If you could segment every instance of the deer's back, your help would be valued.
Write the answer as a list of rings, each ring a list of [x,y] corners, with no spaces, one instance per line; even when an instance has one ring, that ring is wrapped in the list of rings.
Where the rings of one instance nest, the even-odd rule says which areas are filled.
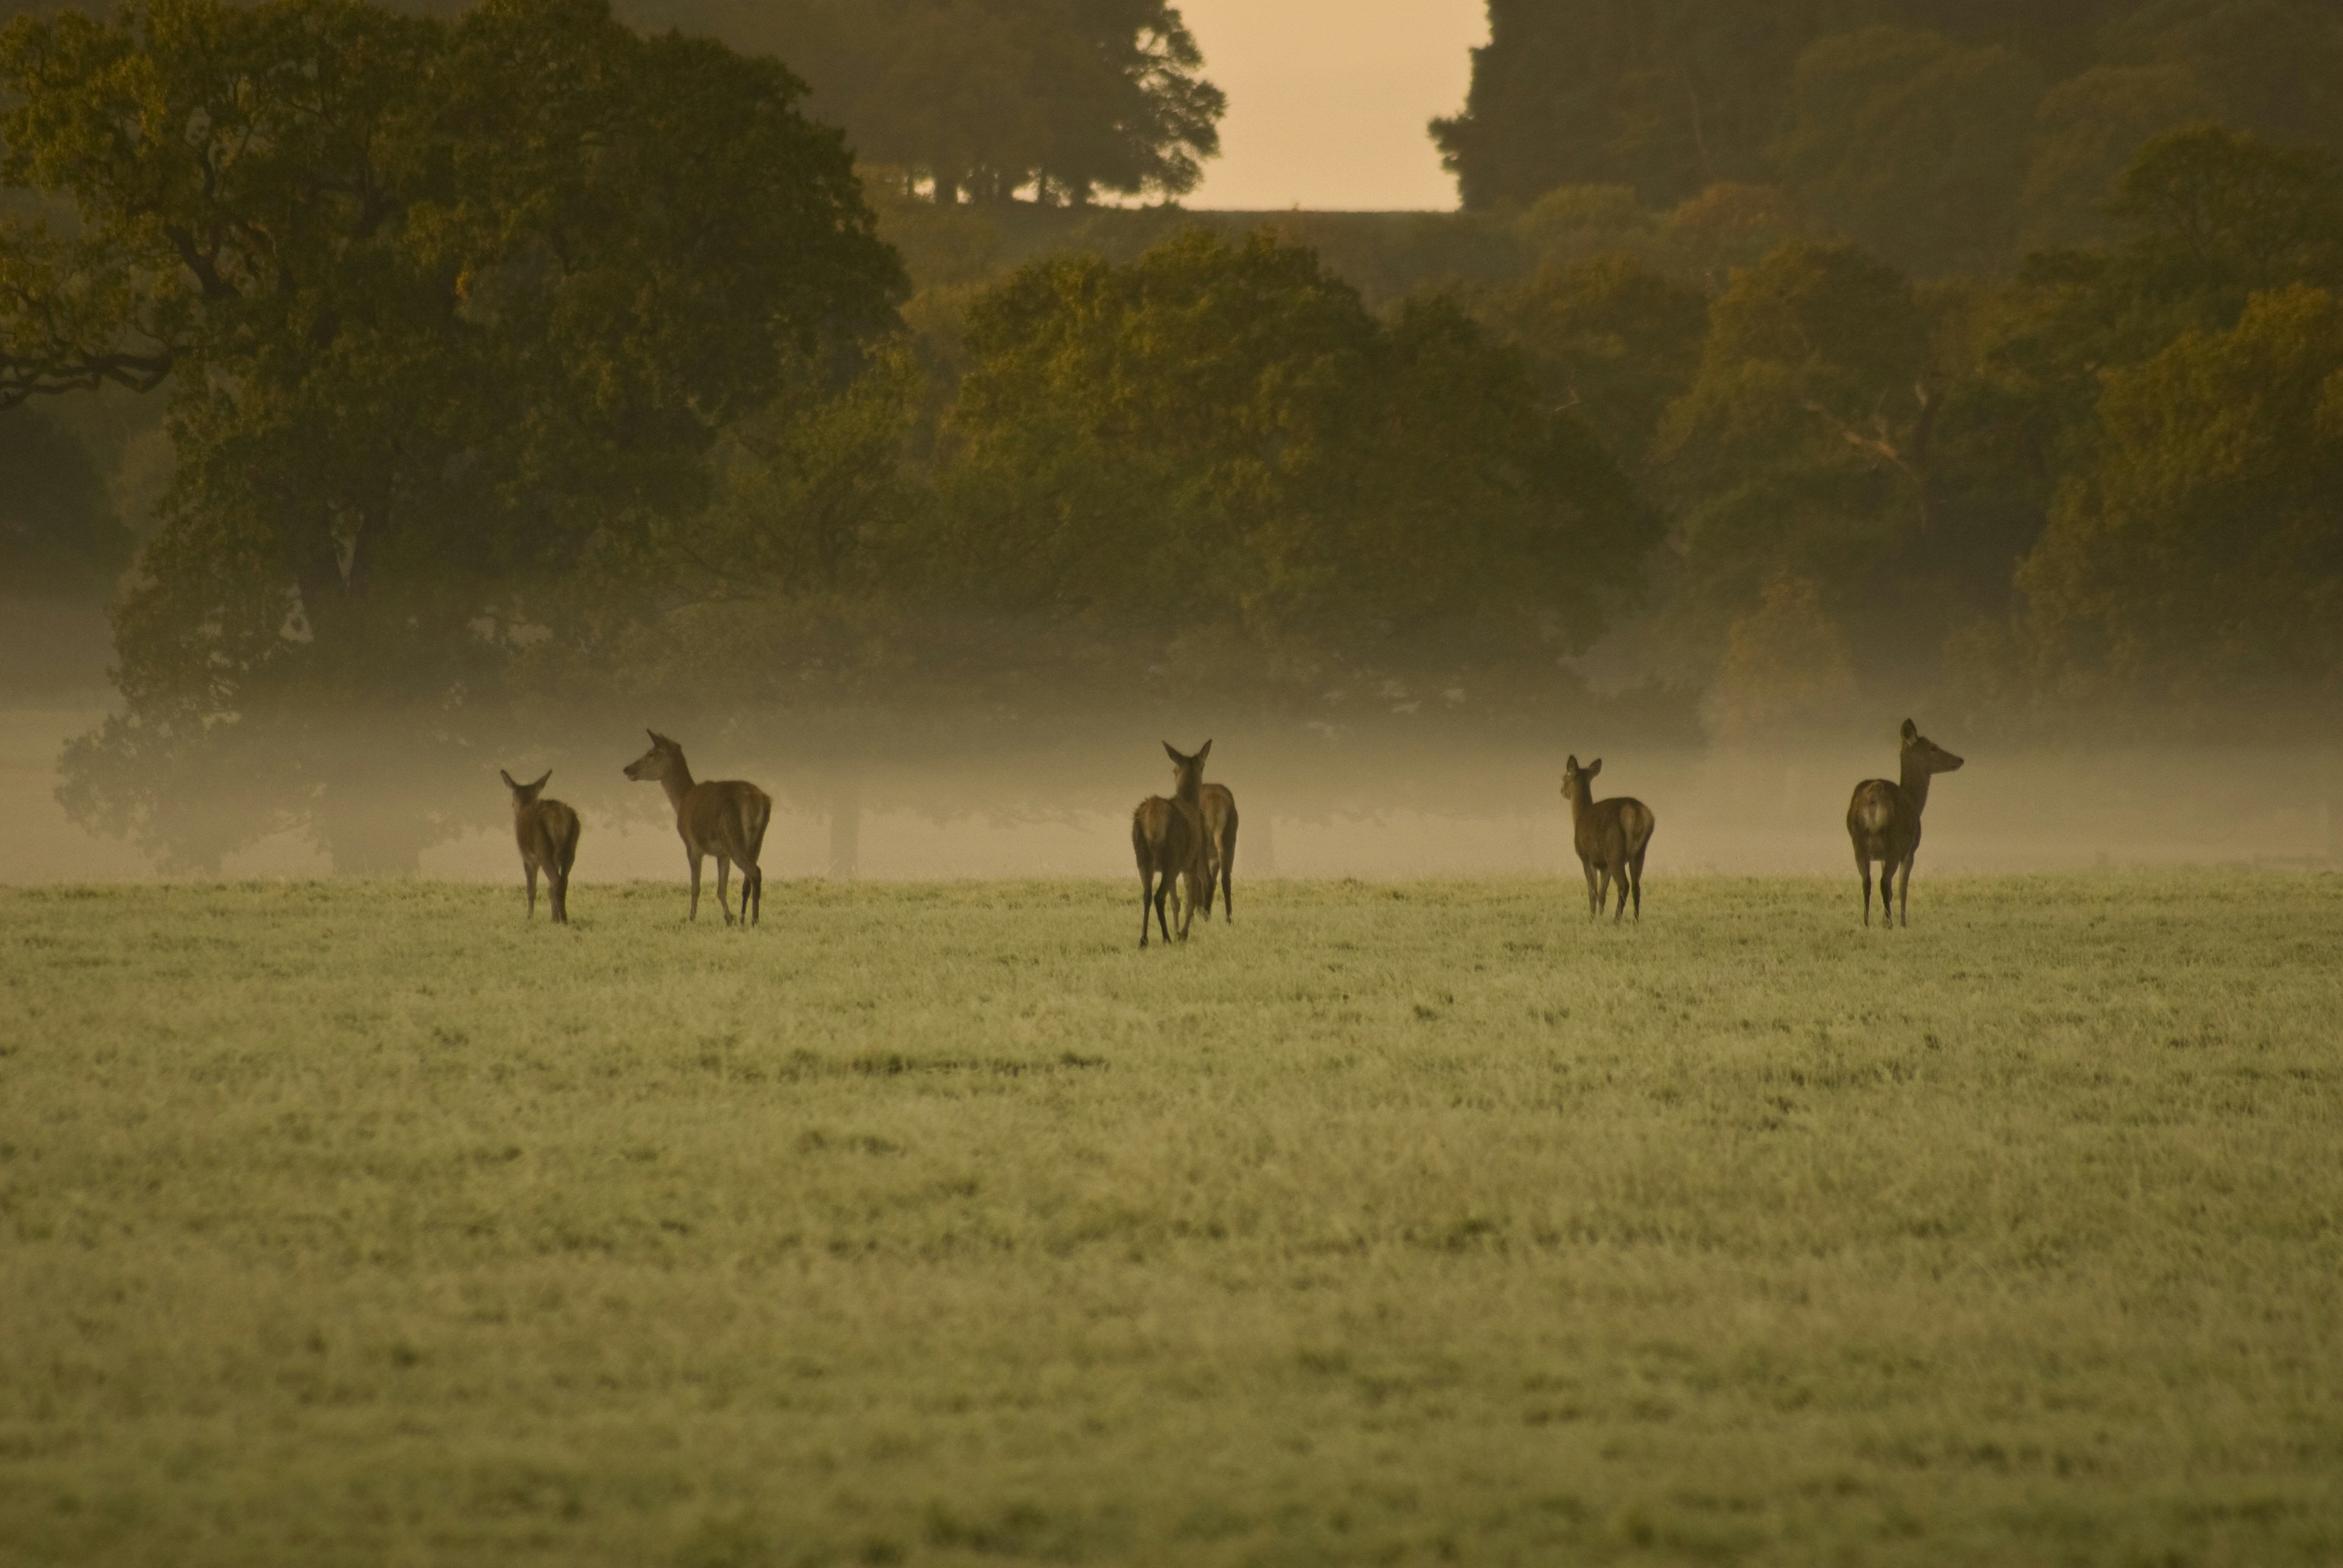
[[[1141,870],[1171,873],[1187,869],[1196,862],[1202,846],[1203,826],[1198,808],[1160,797],[1151,797],[1140,803],[1132,815],[1132,845]]]
[[[1921,812],[1912,796],[1896,782],[1875,778],[1859,783],[1851,799],[1846,825],[1855,846],[1878,857],[1897,859],[1919,842]]]
[[[525,862],[544,869],[556,869],[566,872],[573,862],[580,831],[579,821],[574,810],[562,801],[547,799],[535,802],[516,816],[516,838]]]
[[[697,783],[685,797],[678,817],[684,838],[692,848],[750,864],[759,853],[764,831],[770,811],[770,798],[754,785],[739,779]]]
[[[1232,792],[1224,786],[1217,784],[1202,785],[1200,800],[1200,812],[1206,839],[1211,845],[1224,845],[1238,825],[1238,813]]]
[[[1630,797],[1617,797],[1592,803],[1574,820],[1574,846],[1581,859],[1599,865],[1620,866],[1644,849],[1655,826],[1655,816],[1641,801]]]

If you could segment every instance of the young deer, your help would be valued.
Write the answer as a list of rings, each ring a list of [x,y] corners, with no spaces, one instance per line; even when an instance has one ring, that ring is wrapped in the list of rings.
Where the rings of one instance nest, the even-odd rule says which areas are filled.
[[[1922,835],[1922,819],[1933,775],[1960,769],[1966,759],[1942,749],[1920,734],[1909,718],[1901,726],[1901,783],[1874,778],[1857,785],[1845,819],[1863,880],[1865,925],[1869,926],[1873,881],[1871,865],[1875,859],[1885,863],[1880,887],[1883,917],[1889,929],[1897,924],[1896,870],[1902,867],[1901,923],[1908,928],[1908,898],[1911,869]]]
[[[1597,802],[1592,796],[1592,782],[1604,766],[1599,758],[1582,769],[1574,754],[1567,759],[1561,792],[1570,803],[1574,824],[1574,843],[1586,879],[1591,919],[1600,917],[1614,879],[1619,886],[1614,924],[1624,915],[1632,890],[1637,920],[1640,923],[1640,883],[1646,850],[1655,826],[1655,816],[1642,801],[1624,796]]]
[[[528,918],[533,920],[539,870],[546,874],[551,921],[567,924],[566,894],[580,834],[579,819],[572,809],[561,801],[539,798],[550,776],[549,770],[532,783],[518,783],[508,772],[500,770],[500,778],[510,792],[516,838],[524,866],[528,888]]]
[[[1203,835],[1204,859],[1202,911],[1209,923],[1216,887],[1222,901],[1224,921],[1232,922],[1232,876],[1239,823],[1238,810],[1232,791],[1221,784],[1206,783],[1201,786],[1200,810]]]
[[[1140,803],[1132,815],[1132,844],[1142,887],[1141,947],[1144,950],[1149,940],[1148,917],[1151,904],[1165,941],[1172,941],[1172,931],[1165,916],[1165,902],[1178,879],[1184,901],[1179,940],[1186,940],[1205,870],[1204,827],[1201,809],[1202,771],[1212,744],[1209,739],[1194,756],[1183,756],[1166,742],[1163,747],[1174,766],[1175,789],[1172,799],[1153,796]]]
[[[729,867],[737,860],[742,870],[742,921],[755,925],[760,914],[762,878],[759,861],[771,809],[770,799],[754,785],[738,780],[694,782],[679,744],[648,729],[651,749],[623,770],[630,780],[660,782],[676,813],[677,826],[688,856],[691,885],[690,919],[696,920],[704,855],[715,855],[718,866],[718,897],[728,926],[734,922],[727,897]]]

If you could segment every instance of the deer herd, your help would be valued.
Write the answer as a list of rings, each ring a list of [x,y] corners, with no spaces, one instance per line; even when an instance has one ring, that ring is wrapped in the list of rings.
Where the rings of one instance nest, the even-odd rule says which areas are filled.
[[[1192,756],[1163,744],[1172,766],[1173,793],[1144,799],[1132,812],[1131,842],[1141,885],[1140,947],[1150,945],[1150,920],[1167,943],[1172,940],[1175,910],[1178,940],[1185,941],[1199,907],[1209,922],[1217,893],[1224,921],[1232,921],[1232,887],[1239,816],[1232,791],[1202,777],[1212,747],[1209,739]],[[717,859],[717,898],[728,925],[735,923],[728,883],[734,864],[741,869],[739,922],[755,926],[761,911],[761,849],[771,809],[770,797],[747,781],[695,781],[679,742],[649,730],[650,749],[623,770],[630,780],[659,783],[670,802],[690,869],[689,919],[696,920],[705,858]],[[1959,769],[1966,760],[1927,739],[1908,718],[1902,726],[1899,779],[1868,779],[1855,787],[1845,820],[1863,885],[1865,926],[1870,926],[1874,861],[1882,866],[1879,886],[1884,923],[1908,926],[1909,883],[1933,775]],[[1644,857],[1656,824],[1653,810],[1631,796],[1595,800],[1592,783],[1604,767],[1600,758],[1582,766],[1573,754],[1566,762],[1560,790],[1572,809],[1574,846],[1585,877],[1590,918],[1600,918],[1616,884],[1614,923],[1622,920],[1632,899],[1639,923]],[[567,894],[581,828],[571,807],[541,795],[550,772],[526,785],[499,773],[509,792],[533,920],[539,872],[546,876],[552,921],[567,924]]]

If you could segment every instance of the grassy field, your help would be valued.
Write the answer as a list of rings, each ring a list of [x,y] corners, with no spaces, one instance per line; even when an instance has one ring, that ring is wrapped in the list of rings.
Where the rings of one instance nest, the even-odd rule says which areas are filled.
[[[774,887],[759,932],[683,927],[679,887],[578,888],[572,930],[522,924],[518,888],[346,884],[0,890],[0,1561],[112,1564],[1154,1563],[2334,1563],[2343,1551],[2343,878],[2272,872],[1920,880],[1908,933],[1863,932],[1846,879],[1654,882],[1641,930],[1588,926],[1574,881],[1258,884],[1183,950],[1135,951],[1135,890],[1094,884]]]

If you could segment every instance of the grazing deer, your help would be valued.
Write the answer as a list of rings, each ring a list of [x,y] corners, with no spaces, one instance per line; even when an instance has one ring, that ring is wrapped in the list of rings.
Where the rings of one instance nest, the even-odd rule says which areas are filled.
[[[1239,824],[1238,811],[1232,791],[1221,784],[1206,783],[1201,786],[1200,803],[1205,863],[1203,876],[1202,913],[1209,923],[1216,887],[1222,900],[1224,922],[1232,922],[1232,871]]]
[[[1139,804],[1132,817],[1132,845],[1142,884],[1141,948],[1148,946],[1150,905],[1167,944],[1173,939],[1165,914],[1165,902],[1179,879],[1184,902],[1179,937],[1187,940],[1205,864],[1204,829],[1201,805],[1202,767],[1212,745],[1209,739],[1194,756],[1183,756],[1166,742],[1163,747],[1174,765],[1175,790],[1171,799],[1152,796]]]
[[[772,806],[769,796],[752,784],[737,780],[694,782],[679,744],[649,729],[650,749],[623,770],[630,780],[660,782],[676,813],[677,826],[688,855],[691,887],[690,919],[696,920],[704,855],[715,855],[718,866],[718,896],[728,927],[734,921],[727,897],[729,868],[737,860],[742,870],[742,921],[754,925],[760,915],[762,878],[759,859]]]
[[[1654,814],[1635,798],[1619,797],[1597,802],[1592,796],[1592,782],[1604,766],[1600,758],[1582,769],[1574,754],[1567,759],[1561,792],[1570,803],[1574,824],[1574,844],[1584,871],[1590,903],[1590,919],[1599,918],[1614,879],[1619,889],[1614,924],[1624,915],[1632,890],[1637,920],[1640,923],[1640,883],[1646,850],[1656,823]]]
[[[567,924],[566,896],[580,833],[579,819],[572,809],[560,800],[539,799],[550,775],[549,770],[533,782],[522,785],[500,769],[500,778],[510,792],[515,832],[527,879],[528,916],[533,920],[538,875],[541,869],[547,877],[551,921]]]
[[[1883,917],[1889,929],[1897,924],[1896,871],[1902,867],[1901,923],[1908,928],[1908,897],[1911,870],[1922,834],[1922,818],[1934,774],[1960,769],[1966,759],[1942,749],[1920,734],[1909,718],[1901,726],[1901,783],[1874,778],[1857,785],[1845,819],[1856,862],[1863,877],[1865,925],[1869,926],[1873,882],[1871,864],[1875,859],[1885,863],[1880,888]]]

